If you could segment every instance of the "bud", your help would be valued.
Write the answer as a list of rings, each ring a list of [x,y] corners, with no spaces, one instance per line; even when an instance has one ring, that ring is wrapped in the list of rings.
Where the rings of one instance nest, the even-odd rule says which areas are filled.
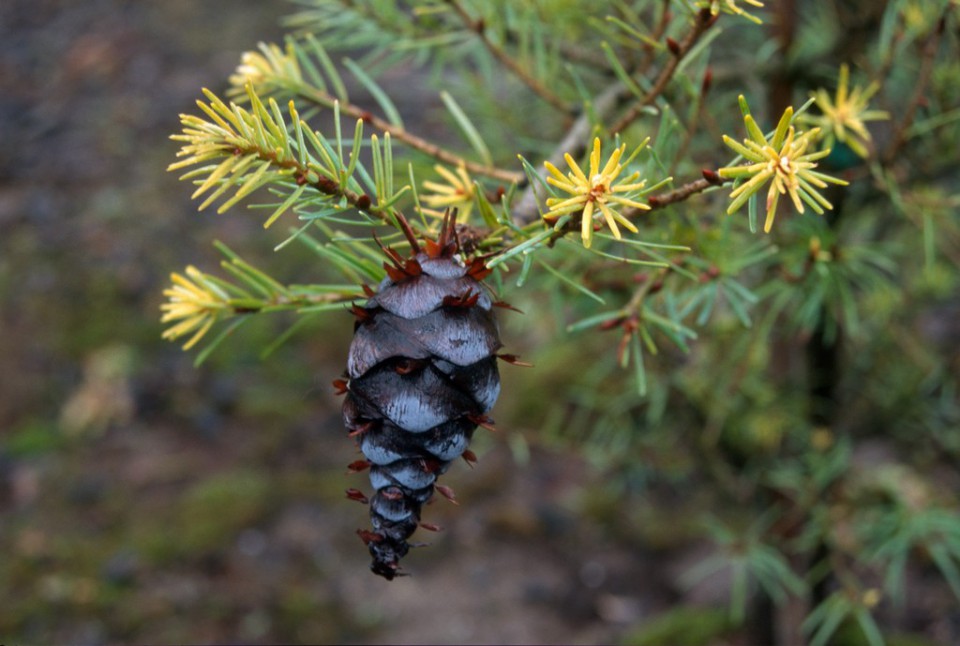
[[[681,55],[681,51],[679,43],[671,37],[666,37],[666,44],[668,48],[673,55],[678,57]]]

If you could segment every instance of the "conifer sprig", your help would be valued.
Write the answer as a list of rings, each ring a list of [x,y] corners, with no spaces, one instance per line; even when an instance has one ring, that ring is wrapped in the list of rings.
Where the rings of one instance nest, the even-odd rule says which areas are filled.
[[[572,112],[572,103],[564,99],[528,71],[512,56],[491,39],[487,33],[483,19],[474,18],[459,0],[446,0],[456,14],[462,21],[465,27],[476,35],[493,57],[503,66],[529,87],[531,91],[553,107],[562,113],[568,114]]]
[[[658,22],[651,35],[641,38],[641,33],[633,29],[627,31],[646,47],[647,54],[634,69],[625,69],[613,50],[606,46],[608,64],[617,77],[617,81],[588,99],[582,112],[570,125],[565,135],[547,159],[555,166],[563,163],[566,153],[576,158],[583,153],[598,127],[612,134],[622,133],[642,115],[648,113],[656,114],[655,103],[662,100],[662,95],[681,69],[703,51],[704,37],[717,19],[707,6],[698,10],[692,10],[692,23],[679,41],[667,37],[665,44],[661,41],[672,19],[671,11],[662,11]],[[538,216],[534,186],[521,184],[525,191],[519,199],[515,211],[517,219],[522,222],[534,221]],[[668,52],[668,57],[654,78],[645,78],[649,68],[661,52]],[[709,184],[698,183],[696,190],[685,194],[684,198],[708,188]],[[615,113],[634,98],[619,118],[614,118]],[[545,168],[537,174],[544,182],[549,172]],[[614,19],[611,24],[622,25]],[[527,173],[528,182],[533,176]]]
[[[202,271],[192,265],[185,268],[184,273],[171,273],[171,286],[163,292],[168,300],[159,307],[164,312],[160,322],[171,325],[162,334],[162,338],[173,341],[191,335],[183,347],[185,351],[195,346],[217,323],[240,317],[236,324],[253,314],[283,311],[298,311],[306,313],[343,305],[363,295],[362,288],[356,284],[334,285],[284,285],[264,272],[245,261],[223,244],[216,243],[217,248],[227,257],[220,265],[229,277],[223,278]],[[221,335],[198,356],[198,362],[202,361],[226,335]]]
[[[271,98],[264,104],[252,86],[245,87],[250,109],[224,101],[208,90],[203,91],[209,102],[196,102],[205,116],[181,115],[183,132],[170,138],[184,143],[178,154],[181,160],[169,166],[169,171],[197,166],[180,178],[192,180],[198,185],[192,197],[196,199],[206,195],[199,208],[203,209],[222,198],[217,212],[224,212],[259,189],[270,186],[283,198],[264,222],[265,228],[292,207],[309,203],[319,203],[336,210],[355,208],[392,225],[396,222],[389,208],[406,189],[393,190],[392,154],[377,155],[372,179],[358,161],[363,138],[363,122],[358,120],[348,156],[344,156],[344,143],[339,126],[339,118],[335,119],[336,137],[332,142],[301,119],[292,101],[288,105],[291,122],[288,126],[275,100]],[[390,142],[388,136],[383,143],[385,153],[389,153]],[[374,138],[370,144],[379,152],[380,142]]]
[[[302,100],[327,108],[337,105],[340,113],[360,120],[381,132],[387,134],[411,148],[453,167],[463,166],[472,174],[489,177],[514,184],[524,179],[522,173],[497,167],[487,163],[474,162],[430,140],[410,132],[404,126],[396,108],[385,91],[357,65],[347,58],[344,64],[377,101],[386,118],[382,118],[365,109],[350,102],[343,80],[324,48],[314,38],[307,36],[301,42],[289,37],[284,48],[274,44],[260,44],[258,52],[247,52],[243,55],[241,63],[230,79],[232,86],[229,94],[239,100],[247,98],[247,84],[252,85],[256,93],[263,97],[277,96]],[[453,112],[453,117],[459,122],[463,117]]]
[[[710,9],[711,12],[714,16],[721,12],[741,17],[759,25],[764,22],[758,17],[745,10],[737,4],[738,0],[702,0],[699,4]],[[755,8],[764,8],[764,3],[758,0],[742,0],[743,3],[750,5]]]
[[[725,167],[696,174],[701,162],[720,155],[720,133],[741,116],[713,114],[703,106],[771,79],[769,66],[742,65],[762,57],[769,30],[755,27],[767,14],[782,14],[780,4],[755,0],[632,0],[628,2],[477,0],[294,0],[305,9],[287,24],[298,30],[286,41],[244,54],[225,101],[208,92],[196,117],[185,117],[179,168],[195,183],[201,206],[226,209],[264,193],[266,225],[292,210],[304,223],[291,235],[344,284],[289,285],[273,279],[228,252],[218,276],[191,267],[172,275],[163,310],[164,337],[202,348],[198,362],[254,314],[288,310],[299,326],[317,312],[343,310],[384,280],[384,253],[396,260],[437,223],[430,213],[458,209],[460,217],[451,234],[470,267],[496,291],[529,285],[522,307],[537,312],[538,334],[556,330],[541,366],[571,347],[556,339],[563,329],[580,334],[575,352],[590,359],[555,385],[565,405],[548,407],[538,433],[566,435],[631,484],[672,475],[708,479],[717,499],[738,504],[758,491],[775,493],[778,504],[750,522],[737,512],[703,531],[718,549],[686,579],[729,571],[733,621],[742,619],[751,590],[777,602],[791,597],[807,620],[790,631],[823,646],[840,626],[857,626],[869,644],[881,644],[879,603],[897,602],[908,566],[921,553],[960,597],[960,523],[955,504],[905,478],[909,458],[930,463],[921,453],[898,455],[883,484],[869,479],[885,469],[851,460],[857,437],[848,432],[887,417],[894,442],[922,430],[944,456],[959,452],[948,433],[957,416],[957,386],[947,365],[912,337],[919,305],[954,288],[948,262],[957,263],[954,187],[945,145],[957,138],[946,60],[956,60],[954,0],[893,2],[877,13],[877,49],[844,47],[844,56],[867,65],[879,85],[853,86],[843,65],[835,95],[821,90],[799,110],[788,109],[764,131],[742,101],[744,136],[722,138],[732,153]],[[441,146],[414,112],[374,79],[408,61],[434,66],[414,79],[432,84],[463,140]],[[811,71],[831,64],[836,40],[820,26],[832,16],[813,16],[776,36]],[[825,212],[834,202],[839,210],[831,218],[799,217],[780,223],[777,236],[749,237],[739,221],[714,215],[748,209],[751,232],[765,206],[767,231],[780,210]],[[834,200],[839,156],[827,154],[832,141],[871,162],[844,174],[850,180],[872,173],[875,183]],[[868,105],[877,88],[894,118],[875,151],[866,125],[886,115]],[[838,363],[843,346],[876,353],[897,349],[897,361]],[[738,40],[713,57],[717,91],[710,95],[712,45],[730,23]],[[305,114],[333,112],[326,137],[303,122],[292,102]],[[807,370],[781,372],[781,351],[805,357]],[[641,129],[654,139],[633,158],[624,147]],[[674,350],[686,351],[701,336],[687,367],[677,365]],[[363,234],[386,224],[401,230],[378,235],[379,248]],[[394,172],[394,147],[417,162]],[[633,372],[636,390],[624,390],[620,366]],[[516,152],[545,164],[522,161],[523,176],[513,171]],[[840,377],[868,386],[845,390]],[[400,208],[420,216],[408,225]]]
[[[640,181],[640,172],[636,171],[624,178],[619,178],[620,173],[647,144],[648,139],[643,141],[627,159],[620,161],[626,149],[626,143],[616,148],[605,163],[601,167],[601,141],[595,137],[586,174],[569,154],[564,157],[571,171],[566,176],[548,160],[545,164],[550,174],[546,181],[568,195],[547,198],[548,212],[543,216],[554,222],[562,215],[579,212],[581,216],[581,235],[584,246],[589,248],[591,244],[595,217],[602,217],[616,239],[621,240],[619,224],[635,234],[638,230],[635,225],[620,213],[619,208],[630,207],[639,210],[649,210],[649,206],[635,200],[643,193],[647,180]]]
[[[819,133],[819,129],[797,132],[792,123],[795,114],[791,106],[785,110],[772,136],[765,135],[754,120],[745,98],[741,94],[739,101],[748,138],[739,143],[727,135],[722,136],[724,143],[746,160],[747,164],[727,166],[717,171],[721,178],[735,180],[727,213],[732,214],[749,201],[769,182],[765,205],[766,213],[764,231],[769,233],[774,220],[781,195],[788,195],[797,213],[804,213],[804,203],[819,214],[834,207],[819,191],[831,183],[845,186],[847,182],[815,170],[818,160],[830,154],[830,149],[807,151]]]
[[[812,94],[821,113],[820,115],[804,115],[804,122],[820,127],[824,148],[833,148],[836,142],[848,145],[860,158],[866,158],[870,155],[871,136],[865,125],[866,122],[889,119],[889,112],[868,109],[869,100],[880,90],[880,84],[875,82],[866,87],[855,86],[851,89],[849,85],[849,66],[843,63],[840,67],[838,83],[835,95],[831,97],[822,87]]]

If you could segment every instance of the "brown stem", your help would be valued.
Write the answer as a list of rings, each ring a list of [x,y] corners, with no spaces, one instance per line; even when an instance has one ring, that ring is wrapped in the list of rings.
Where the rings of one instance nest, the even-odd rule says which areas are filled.
[[[339,101],[339,109],[341,113],[361,120],[379,130],[389,134],[409,146],[438,160],[454,166],[463,165],[466,170],[474,174],[489,177],[510,183],[518,183],[526,177],[520,172],[507,170],[470,161],[438,145],[374,115],[368,111],[347,102]],[[338,100],[325,92],[313,88],[301,87],[296,90],[298,95],[310,101],[330,108]]]
[[[648,41],[645,41],[642,48],[643,52],[643,58],[635,67],[631,72],[631,76],[644,76],[655,59],[657,50],[651,43],[658,42],[662,39],[673,16],[669,8],[670,0],[662,0],[660,16],[654,29],[650,36]],[[632,52],[628,49],[625,53],[632,60]]]
[[[693,181],[667,192],[646,198],[651,209],[627,208],[622,211],[623,217],[634,218],[650,211],[659,209],[675,203],[683,201],[696,194],[701,193],[710,187],[723,185],[726,181],[718,176],[712,177],[716,174],[712,171],[704,171],[705,175],[709,175],[710,179],[705,178]],[[553,232],[546,242],[548,246],[553,244],[568,233],[579,228],[580,222],[575,218],[571,218],[564,227]]]
[[[495,43],[487,37],[483,20],[473,18],[458,0],[447,0],[447,2],[454,10],[468,29],[476,33],[487,50],[503,65],[532,90],[536,94],[549,104],[561,112],[570,115],[574,110],[572,104],[564,100],[541,83],[522,67],[518,62]]]
[[[927,39],[923,49],[920,69],[911,99],[903,113],[903,117],[895,128],[891,141],[883,155],[882,160],[885,165],[889,165],[907,140],[906,132],[912,124],[917,110],[923,98],[933,70],[935,57],[941,37],[945,28],[946,14],[940,18],[937,25]]]
[[[617,134],[623,130],[639,117],[644,108],[652,104],[662,93],[673,76],[681,60],[686,56],[702,35],[713,23],[715,18],[708,9],[703,9],[696,16],[692,28],[678,44],[671,40],[670,52],[671,57],[660,73],[650,90],[641,100],[633,105],[613,126],[610,130],[611,134]]]
[[[335,197],[342,197],[352,206],[369,214],[376,216],[389,225],[398,227],[405,232],[401,223],[406,223],[404,216],[399,212],[389,209],[382,209],[374,206],[369,195],[352,191],[335,180],[319,174],[307,165],[302,165],[295,159],[278,160],[276,153],[271,150],[264,150],[256,146],[246,148],[238,147],[235,154],[245,155],[256,154],[259,159],[270,162],[279,168],[286,169],[293,169],[297,184],[308,184],[321,193]],[[311,173],[318,176],[317,180],[311,182],[308,178]]]
[[[664,0],[661,9],[661,15],[657,25],[651,37],[652,41],[659,41],[663,36],[672,16],[669,8],[670,0]],[[645,74],[655,57],[655,50],[650,44],[646,44],[645,47],[646,56],[644,61],[638,71],[641,74]]]
[[[651,210],[660,209],[675,203],[683,201],[714,186],[720,186],[727,181],[717,176],[715,177],[711,174],[710,178],[701,178],[680,186],[670,191],[656,195],[650,196],[647,200]],[[631,217],[643,212],[644,210],[634,208],[623,211],[626,217]]]

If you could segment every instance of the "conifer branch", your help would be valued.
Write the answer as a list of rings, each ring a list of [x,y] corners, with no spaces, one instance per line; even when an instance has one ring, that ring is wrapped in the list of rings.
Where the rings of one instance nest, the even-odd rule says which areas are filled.
[[[648,208],[626,207],[620,212],[625,218],[633,219],[650,211],[665,208],[670,205],[684,201],[695,195],[705,192],[709,188],[723,185],[727,180],[720,177],[714,171],[704,169],[704,178],[692,181],[666,192],[649,196],[647,200]],[[562,226],[555,229],[547,239],[545,244],[549,245],[571,232],[575,231],[580,224],[576,219],[571,219]]]
[[[471,173],[510,183],[517,183],[523,179],[523,173],[516,171],[512,171],[471,161],[433,142],[412,133],[400,126],[394,125],[370,112],[350,103],[340,102],[340,112],[361,120],[372,127],[401,141],[411,148],[415,149],[437,160],[448,164],[454,167],[463,166]],[[330,108],[338,100],[328,93],[305,86],[297,92],[298,96],[314,103]]]
[[[643,98],[632,106],[610,129],[611,134],[616,134],[621,132],[640,116],[644,109],[651,104],[661,95],[672,78],[679,64],[706,31],[715,21],[716,17],[712,15],[709,9],[705,8],[696,14],[693,26],[680,43],[668,39],[668,48],[671,56],[662,70],[651,88]]]
[[[252,107],[249,111],[235,104],[228,105],[208,89],[204,92],[210,103],[196,102],[207,118],[181,114],[183,132],[170,138],[184,143],[178,155],[182,160],[168,166],[170,171],[198,165],[180,178],[195,180],[199,185],[192,197],[196,198],[212,190],[200,206],[201,211],[220,197],[227,197],[217,210],[222,213],[260,188],[270,185],[289,195],[267,219],[266,227],[300,199],[306,187],[313,188],[319,195],[340,200],[393,226],[397,223],[391,205],[402,191],[393,193],[392,182],[385,181],[384,175],[393,172],[382,163],[374,167],[373,196],[368,195],[352,177],[357,168],[363,121],[358,121],[349,160],[342,159],[342,143],[339,130],[333,146],[301,120],[291,100],[289,107],[293,133],[288,131],[276,102],[272,97],[265,106],[249,83],[245,91]],[[378,150],[378,142],[372,141],[374,148]]]
[[[888,422],[924,429],[938,448],[958,453],[944,437],[956,415],[956,380],[948,357],[910,340],[923,304],[938,306],[954,282],[946,260],[957,261],[953,159],[934,131],[957,120],[957,109],[924,95],[946,96],[938,64],[955,59],[956,44],[928,11],[906,12],[905,3],[889,3],[870,18],[881,21],[879,57],[851,42],[839,50],[852,61],[880,61],[887,96],[903,98],[886,144],[871,159],[864,123],[880,117],[865,104],[875,89],[850,88],[846,63],[833,99],[822,90],[796,112],[787,107],[770,133],[763,132],[741,96],[745,138],[721,137],[736,156],[725,166],[676,185],[670,176],[722,135],[729,113],[713,119],[704,105],[711,78],[709,60],[701,67],[719,12],[761,22],[738,5],[763,8],[761,0],[649,0],[609,3],[494,3],[500,12],[472,0],[302,0],[299,36],[246,55],[232,80],[237,105],[206,92],[196,115],[183,115],[178,161],[203,208],[216,202],[222,212],[252,195],[268,195],[266,226],[290,210],[302,223],[290,235],[337,277],[328,284],[299,285],[274,279],[219,245],[227,259],[216,276],[190,266],[173,274],[161,309],[165,338],[203,347],[198,363],[245,322],[271,311],[295,312],[296,323],[268,351],[320,312],[352,309],[359,341],[351,346],[347,377],[333,383],[348,400],[344,417],[352,438],[370,443],[351,471],[371,467],[384,484],[372,498],[348,488],[347,497],[369,504],[375,528],[358,533],[374,557],[374,572],[393,579],[419,519],[420,492],[453,493],[434,482],[450,455],[423,460],[424,437],[448,448],[470,438],[459,424],[490,425],[463,396],[482,392],[486,411],[501,388],[495,367],[499,343],[491,300],[482,282],[489,274],[491,291],[528,285],[536,308],[542,295],[561,307],[568,332],[609,332],[611,352],[589,351],[597,370],[563,375],[555,394],[569,403],[540,426],[593,444],[613,469],[648,469],[628,459],[638,422],[653,434],[639,449],[670,465],[677,448],[701,451],[676,473],[695,487],[702,471],[728,507],[690,512],[725,516],[704,529],[718,551],[693,568],[688,583],[722,569],[734,571],[730,614],[742,625],[749,598],[822,600],[805,613],[801,638],[825,644],[844,623],[856,623],[871,644],[883,643],[876,604],[902,595],[904,570],[918,552],[939,569],[949,587],[960,597],[960,515],[916,467],[930,463],[922,450],[864,470],[853,458],[862,438],[849,432],[897,409]],[[373,79],[380,70],[409,59],[436,62],[436,88],[470,146],[447,148],[405,130],[417,105],[397,103]],[[473,123],[443,84],[463,71],[515,75],[550,106],[532,133],[499,132],[486,146],[483,129],[501,126],[495,111],[525,109],[531,92],[508,97],[481,96],[475,108],[491,110]],[[850,179],[876,179],[842,196],[844,227],[807,215],[778,230],[777,243],[754,233],[764,189],[769,227],[781,198],[820,214],[832,207],[818,191],[841,181],[816,170],[819,161]],[[872,388],[845,394],[845,414],[838,416],[834,341],[860,351],[904,350],[907,361],[849,366],[849,379],[870,380]],[[434,178],[395,172],[391,140],[436,161]],[[782,80],[784,61],[730,72],[722,89]],[[784,398],[769,386],[792,386],[782,360],[810,355],[811,386]],[[335,136],[310,129],[289,99],[331,112]],[[517,148],[537,151],[536,167],[521,156],[523,175],[496,164]],[[798,44],[822,44],[819,20],[795,25]],[[922,164],[891,170],[915,142],[931,152]],[[314,27],[332,50],[362,52],[362,59],[333,62],[309,31]],[[354,104],[338,69],[347,69],[372,97]],[[757,32],[732,46],[756,61],[765,33]],[[725,185],[729,214],[745,207],[746,221],[714,221]],[[674,350],[687,352],[699,333],[704,338],[677,379]],[[768,501],[751,522],[737,509],[757,494]],[[636,393],[624,393],[616,367],[633,369]],[[381,415],[391,421],[390,447],[373,435]],[[763,10],[782,19],[794,3],[786,0]],[[818,522],[839,505],[845,512],[840,524]],[[389,238],[352,232],[390,225]],[[847,533],[858,537],[856,555],[844,548]],[[578,94],[558,79],[573,70]],[[686,405],[679,418],[671,417],[674,399]],[[455,59],[463,46],[479,60]],[[640,214],[681,204],[659,217]],[[411,226],[399,209],[421,216]],[[341,112],[355,128],[346,137]],[[822,114],[801,116],[815,102]]]
[[[340,113],[353,117],[435,159],[455,167],[464,166],[469,172],[509,183],[519,182],[524,178],[522,173],[471,161],[431,141],[410,132],[398,122],[384,119],[349,101],[342,82],[322,46],[309,36],[303,44],[288,38],[285,50],[274,44],[260,46],[261,52],[246,52],[236,72],[231,78],[233,88],[229,93],[242,98],[246,93],[244,86],[249,83],[262,96],[281,93],[288,97],[298,98],[331,110],[337,103]],[[328,90],[316,64],[310,61],[306,50],[308,46],[326,73],[335,93]],[[375,88],[372,79],[364,79]],[[305,79],[304,72],[310,76]]]
[[[572,114],[575,110],[571,103],[562,99],[523,68],[518,62],[495,43],[487,35],[483,19],[474,19],[458,0],[446,0],[469,30],[475,33],[489,52],[503,65],[540,97],[550,105],[565,114]]]
[[[650,37],[649,41],[644,43],[644,49],[645,55],[644,59],[638,68],[635,74],[640,75],[645,75],[656,56],[656,50],[654,44],[659,42],[666,31],[672,16],[669,6],[671,0],[663,0],[662,4],[660,17],[654,30]]]
[[[630,92],[622,82],[618,81],[613,83],[595,97],[591,104],[591,111],[584,110],[572,124],[564,137],[554,149],[548,160],[552,165],[557,166],[563,163],[565,154],[570,154],[574,159],[582,155],[593,129],[593,118],[601,120],[612,111]],[[536,194],[533,186],[524,179],[518,185],[525,188],[512,211],[513,217],[523,225],[536,221],[539,217]],[[546,166],[536,171],[543,180],[547,175]]]
[[[217,323],[233,318],[265,313],[285,311],[297,311],[304,314],[339,307],[363,295],[362,288],[356,284],[340,285],[284,285],[264,272],[245,261],[220,242],[214,244],[226,258],[220,265],[229,277],[222,278],[201,271],[193,266],[186,267],[183,273],[171,273],[171,286],[163,292],[168,300],[160,306],[163,315],[160,322],[171,325],[162,334],[163,339],[174,340],[190,335],[183,348],[189,349],[198,343]],[[199,363],[225,336],[221,335],[197,358]]]
[[[713,171],[704,170],[704,178],[689,182],[675,189],[661,194],[650,196],[647,201],[651,210],[663,208],[676,203],[684,201],[695,195],[703,192],[710,188],[724,184],[726,180],[720,177]],[[635,209],[625,212],[626,217],[632,217],[642,212]]]
[[[621,80],[613,83],[595,97],[588,110],[584,110],[569,128],[564,138],[554,149],[548,160],[553,165],[561,164],[566,153],[576,158],[582,155],[593,130],[594,120],[602,121],[630,96],[630,90]],[[611,134],[618,133],[631,122],[662,93],[675,72],[680,62],[699,40],[703,33],[714,23],[716,18],[707,8],[696,14],[694,24],[684,39],[671,54],[671,58],[647,94],[610,129]],[[537,199],[534,189],[523,180],[519,185],[527,187],[519,199],[514,210],[514,216],[520,223],[534,222],[538,216]],[[661,36],[669,18],[669,11],[665,7],[655,33]],[[546,170],[537,171],[542,178],[546,178]],[[641,68],[646,68],[651,58]]]

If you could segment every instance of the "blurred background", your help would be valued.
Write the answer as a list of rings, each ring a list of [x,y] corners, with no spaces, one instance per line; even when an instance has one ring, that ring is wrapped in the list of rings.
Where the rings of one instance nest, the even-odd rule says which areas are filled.
[[[169,0],[135,3],[118,0],[6,0],[0,7],[0,578],[0,643],[115,643],[609,643],[629,637],[635,644],[672,643],[657,636],[684,634],[683,644],[751,644],[751,639],[729,626],[727,572],[687,585],[681,577],[711,553],[689,510],[709,508],[711,498],[690,499],[683,488],[646,483],[643,496],[657,497],[657,507],[623,503],[624,482],[612,488],[585,448],[543,441],[529,420],[551,417],[552,399],[586,350],[579,340],[546,354],[536,325],[506,316],[503,335],[509,350],[536,361],[538,372],[503,369],[504,394],[494,412],[500,432],[478,432],[472,448],[481,459],[473,470],[457,463],[443,479],[458,492],[459,507],[440,499],[425,510],[425,520],[445,527],[427,549],[417,550],[403,561],[411,576],[388,583],[368,572],[369,557],[354,531],[369,524],[366,509],[343,498],[346,487],[368,488],[365,475],[347,475],[345,465],[359,457],[344,433],[331,383],[343,370],[353,317],[331,313],[264,362],[258,353],[294,319],[260,317],[197,369],[194,355],[160,339],[159,307],[171,273],[191,264],[215,272],[221,258],[209,242],[220,239],[251,262],[292,283],[324,280],[315,256],[292,249],[276,255],[272,247],[287,235],[278,226],[264,234],[259,220],[237,209],[223,216],[197,210],[188,185],[165,171],[179,147],[167,137],[179,130],[178,113],[193,112],[202,86],[220,92],[243,51],[282,37],[279,19],[290,12],[290,3],[249,0]],[[910,599],[893,623],[934,640],[960,634],[955,598],[937,576],[909,571]],[[406,114],[431,115],[414,78],[388,75],[380,80]],[[692,461],[679,444],[646,455],[662,473],[690,471]],[[633,633],[653,616],[665,622],[653,631]]]

